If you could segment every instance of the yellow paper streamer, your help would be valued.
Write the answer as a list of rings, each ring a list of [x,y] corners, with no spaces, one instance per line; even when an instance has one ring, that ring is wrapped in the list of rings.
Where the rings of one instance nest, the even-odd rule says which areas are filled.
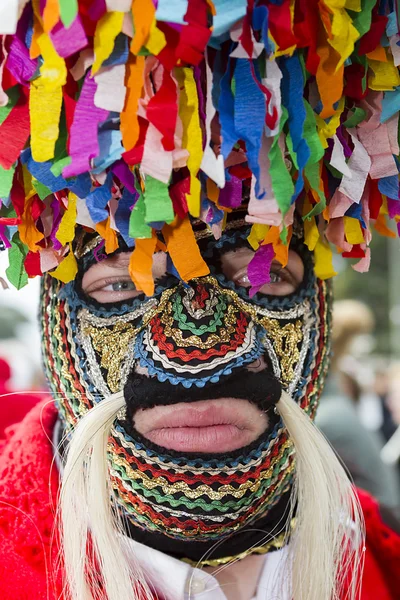
[[[65,245],[73,240],[75,231],[75,225],[77,213],[77,197],[74,193],[70,191],[68,195],[68,207],[62,218],[57,232],[56,237],[62,245]]]
[[[51,276],[58,280],[62,281],[63,283],[67,283],[73,280],[76,275],[78,270],[77,263],[76,259],[72,250],[72,246],[73,245],[69,244],[69,248],[70,250],[68,254],[54,271],[50,272]]]
[[[260,244],[265,238],[268,232],[270,225],[259,224],[257,223],[252,225],[250,233],[247,239],[249,243],[255,252],[257,250]]]
[[[328,37],[328,42],[336,51],[340,56],[340,59],[336,66],[335,72],[343,65],[346,60],[353,52],[355,43],[359,37],[359,33],[352,23],[352,20],[345,9],[346,5],[346,0],[324,0],[323,4],[326,6],[331,14],[331,37]]]
[[[131,256],[129,266],[129,271],[131,278],[137,289],[143,291],[148,297],[154,294],[154,282],[152,272],[153,256],[157,243],[157,238],[152,231],[152,237],[148,239],[136,239],[135,244],[135,248]]]
[[[353,245],[357,244],[361,244],[365,242],[363,234],[361,229],[360,222],[355,218],[347,216],[344,216],[344,228],[345,236],[348,242]]]
[[[192,69],[188,68],[176,69],[176,76],[180,88],[179,101],[179,115],[181,119],[183,127],[183,132],[182,147],[189,151],[189,157],[187,162],[187,166],[190,172],[190,192],[186,197],[190,214],[195,217],[198,217],[200,213],[200,201],[201,187],[200,182],[197,176],[201,163],[203,154],[201,129],[199,120],[198,99],[196,85]]]
[[[123,21],[125,13],[116,11],[112,12],[108,12],[101,18],[97,24],[94,37],[94,53],[95,59],[92,68],[92,76],[96,73],[103,63],[110,55],[114,47],[114,42],[116,37],[122,30]]]
[[[327,140],[335,135],[336,131],[340,124],[340,119],[345,107],[345,99],[341,97],[337,108],[333,115],[327,122],[323,119],[319,115],[315,114],[318,130],[318,134],[323,147],[325,150],[328,146]]]
[[[64,60],[56,53],[48,35],[44,33],[37,39],[44,62],[40,68],[40,77],[31,82],[29,102],[31,126],[31,147],[33,159],[38,162],[44,162],[54,158],[55,145],[59,135],[59,123],[62,104],[62,86],[66,84],[67,72]]]
[[[156,57],[166,45],[166,41],[165,34],[156,26],[156,22],[154,20],[151,25],[150,30],[149,38],[146,44],[146,49],[150,52]]]
[[[356,12],[361,12],[362,8],[362,5],[361,0],[346,0],[346,1],[345,5],[346,9]]]
[[[167,246],[167,250],[181,278],[186,282],[193,278],[204,276],[209,274],[209,268],[203,259],[200,253],[189,218],[182,219],[176,217],[171,225],[166,224],[163,228],[162,231]]]
[[[369,79],[369,86],[372,90],[379,91],[389,91],[400,85],[400,75],[397,67],[390,61],[384,62],[373,60],[368,60],[368,63],[373,73]]]
[[[314,250],[315,270],[316,276],[323,280],[333,277],[337,274],[333,268],[332,259],[333,254],[331,249],[328,244],[323,242],[319,239],[316,245]]]
[[[304,219],[304,233],[305,243],[311,252],[314,250],[317,244],[320,237],[319,231],[314,217],[311,217],[311,219]]]

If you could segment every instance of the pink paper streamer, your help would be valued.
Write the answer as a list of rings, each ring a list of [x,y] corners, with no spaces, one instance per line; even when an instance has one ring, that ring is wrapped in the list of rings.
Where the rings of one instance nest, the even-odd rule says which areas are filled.
[[[13,36],[7,61],[7,68],[15,78],[21,85],[26,85],[36,72],[38,64],[36,59],[34,60],[30,58],[29,53],[25,45],[17,36]]]
[[[370,248],[366,248],[365,251],[365,255],[366,256],[361,259],[356,264],[352,265],[352,268],[356,271],[362,273],[367,272],[369,271],[370,265],[371,255]]]
[[[249,292],[249,296],[252,297],[267,283],[271,282],[270,273],[271,264],[275,254],[272,244],[267,244],[265,245],[261,245],[258,249],[248,265],[247,271],[249,280],[251,284],[251,287]]]
[[[98,126],[107,119],[109,113],[105,110],[98,108],[94,105],[94,97],[97,87],[95,82],[88,72],[86,76],[79,99],[76,106],[74,117],[70,132],[70,155],[72,159],[71,164],[65,167],[62,175],[66,178],[76,176],[91,169],[90,161],[99,155],[98,130]]]
[[[218,202],[220,205],[229,208],[237,208],[241,205],[242,199],[242,180],[232,175],[230,181],[226,181],[225,187],[220,190]]]
[[[49,34],[52,42],[59,56],[66,58],[70,56],[84,48],[89,44],[83,27],[79,16],[79,14],[68,29],[65,28],[61,21],[57,24]]]

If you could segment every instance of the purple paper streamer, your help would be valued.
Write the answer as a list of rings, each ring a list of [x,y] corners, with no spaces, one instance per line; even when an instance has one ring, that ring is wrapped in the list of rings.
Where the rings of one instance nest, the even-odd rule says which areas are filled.
[[[94,98],[97,86],[95,81],[88,72],[85,78],[79,99],[76,106],[73,122],[70,131],[70,155],[72,160],[70,164],[63,169],[63,176],[67,178],[79,175],[90,170],[91,166],[90,161],[99,155],[98,130],[98,126],[107,119],[109,112],[103,109],[96,107],[94,103]]]
[[[92,21],[98,21],[104,14],[107,10],[107,8],[105,0],[93,0],[92,4],[88,12],[89,16]]]
[[[388,212],[389,218],[392,219],[396,216],[400,216],[400,201],[388,198],[387,200]]]
[[[50,234],[50,238],[52,241],[54,250],[58,250],[62,248],[62,244],[60,242],[56,237],[57,232],[62,218],[61,213],[59,202],[55,197],[51,203],[51,207],[53,214],[53,220],[52,229]]]
[[[200,118],[204,123],[206,120],[206,114],[204,108],[205,104],[203,91],[201,83],[202,81],[202,69],[198,66],[194,66],[194,78],[195,80],[199,103],[199,112]]]
[[[27,86],[28,82],[35,74],[38,66],[38,61],[30,58],[28,50],[22,41],[17,36],[13,36],[9,54],[7,60],[7,68],[18,82],[22,85]]]
[[[52,42],[57,52],[62,58],[66,58],[79,51],[88,45],[88,42],[79,14],[69,28],[65,28],[61,21],[57,24],[49,34]]]
[[[4,225],[0,225],[0,241],[3,245],[2,251],[3,250],[5,250],[11,247],[11,244],[6,234],[6,228]]]
[[[266,244],[260,246],[251,260],[248,265],[247,272],[251,287],[248,296],[253,297],[265,284],[270,282],[270,272],[271,264],[275,254],[272,244]]]
[[[219,205],[228,208],[237,208],[241,205],[242,199],[242,180],[232,175],[230,180],[226,182],[224,187],[220,191],[218,202]]]
[[[352,151],[347,142],[343,134],[342,127],[343,126],[341,126],[337,128],[336,134],[343,147],[345,157],[348,158],[352,155]]]
[[[93,249],[93,254],[95,258],[96,262],[98,262],[98,263],[102,261],[107,257],[105,254],[99,255],[99,253],[105,245],[105,240],[101,240],[94,250]]]
[[[133,174],[130,170],[127,164],[122,160],[118,160],[112,167],[112,171],[118,178],[121,182],[132,194],[136,194],[135,182],[135,178]]]

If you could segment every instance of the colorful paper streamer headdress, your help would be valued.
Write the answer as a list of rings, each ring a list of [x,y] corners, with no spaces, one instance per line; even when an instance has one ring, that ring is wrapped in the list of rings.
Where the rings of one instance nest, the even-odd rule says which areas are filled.
[[[121,237],[133,250],[130,269],[137,286],[151,294],[151,256],[158,246],[166,248],[182,280],[208,273],[197,247],[191,223],[197,218],[205,222],[216,237],[222,233],[227,214],[241,205],[244,188],[249,194],[247,222],[253,224],[249,239],[260,259],[271,264],[271,251],[285,265],[295,211],[304,221],[305,242],[315,253],[316,273],[323,278],[332,276],[332,245],[346,257],[359,259],[353,266],[358,271],[369,270],[371,228],[395,238],[395,226],[400,229],[398,113],[400,106],[400,41],[397,2],[384,0],[75,0],[1,0],[0,13],[0,246],[9,250],[8,280],[21,288],[29,278],[49,271],[64,282],[73,279],[77,269],[73,246],[76,224],[97,231],[104,239],[107,253],[115,250]]]

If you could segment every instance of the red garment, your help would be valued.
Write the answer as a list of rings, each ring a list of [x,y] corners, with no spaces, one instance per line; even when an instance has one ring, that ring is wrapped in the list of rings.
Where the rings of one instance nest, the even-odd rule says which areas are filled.
[[[55,600],[59,596],[53,591],[57,585],[51,566],[57,555],[57,546],[52,540],[55,527],[55,507],[59,480],[57,471],[53,463],[52,430],[58,414],[54,406],[44,401],[34,408],[19,424],[9,428],[7,441],[0,456],[0,600]],[[361,600],[400,600],[400,537],[383,523],[376,500],[360,490],[359,495],[367,526],[367,546]]]

